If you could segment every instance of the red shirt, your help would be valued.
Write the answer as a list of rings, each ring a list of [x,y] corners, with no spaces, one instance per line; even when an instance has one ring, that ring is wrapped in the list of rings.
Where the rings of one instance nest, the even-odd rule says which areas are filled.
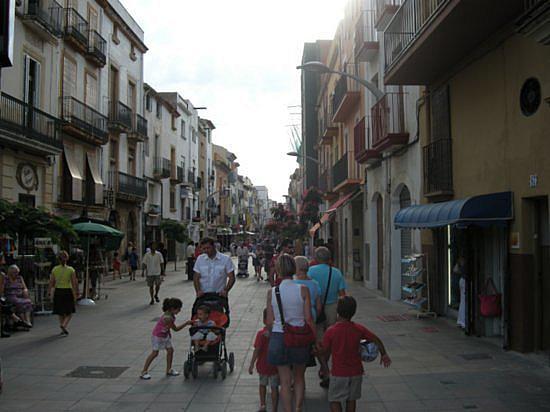
[[[277,368],[274,366],[268,363],[268,350],[269,340],[267,328],[263,328],[262,330],[258,331],[255,339],[254,348],[259,351],[256,367],[258,374],[266,376],[271,376],[277,374]]]
[[[341,377],[349,377],[358,376],[363,374],[363,367],[360,352],[360,340],[372,341],[375,336],[373,333],[363,326],[349,321],[338,321],[325,332],[323,340],[323,349],[331,353],[332,359],[332,368],[331,372],[332,376]]]

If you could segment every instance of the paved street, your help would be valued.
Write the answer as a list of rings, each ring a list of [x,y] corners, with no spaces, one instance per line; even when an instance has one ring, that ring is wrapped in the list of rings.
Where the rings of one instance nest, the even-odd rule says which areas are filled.
[[[140,278],[135,282],[121,281],[109,282],[105,289],[109,299],[99,301],[95,307],[80,307],[66,339],[59,336],[55,317],[39,317],[32,332],[14,334],[12,338],[0,340],[0,351],[4,366],[5,389],[0,398],[0,411],[29,410],[41,411],[84,410],[173,411],[255,411],[258,405],[257,376],[251,376],[246,372],[254,336],[261,323],[261,315],[268,286],[250,279],[239,280],[231,294],[232,324],[228,334],[228,347],[236,356],[235,372],[224,381],[212,379],[209,366],[201,367],[198,380],[186,380],[182,377],[168,378],[164,376],[165,358],[163,353],[154,364],[151,381],[141,381],[138,377],[145,358],[150,350],[150,335],[154,322],[161,313],[159,305],[149,306],[144,281]],[[490,342],[464,336],[446,320],[420,320],[403,317],[399,320],[383,321],[379,316],[404,314],[408,311],[400,303],[390,303],[357,284],[351,286],[351,293],[358,299],[360,310],[357,320],[363,322],[382,337],[395,364],[387,371],[377,364],[369,364],[358,411],[465,410],[550,410],[550,369],[517,354],[503,352]],[[174,296],[183,297],[185,306],[180,320],[189,313],[193,297],[192,283],[183,281],[185,277],[182,272],[169,272],[160,297]],[[306,412],[328,410],[325,391],[318,386],[315,370],[308,371]],[[70,377],[66,376],[81,366],[96,367],[120,367],[120,376],[111,379]],[[185,330],[175,334],[176,354],[176,367],[181,371],[189,343],[189,334]]]

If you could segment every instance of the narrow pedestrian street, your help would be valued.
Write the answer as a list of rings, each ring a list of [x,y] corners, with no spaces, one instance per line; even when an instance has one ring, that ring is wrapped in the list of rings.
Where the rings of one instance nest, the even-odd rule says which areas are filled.
[[[261,326],[264,301],[268,287],[265,281],[259,284],[253,279],[239,279],[231,293],[232,324],[228,332],[228,349],[236,354],[236,368],[225,381],[213,379],[210,365],[200,366],[198,380],[164,376],[166,355],[162,352],[152,367],[150,382],[139,380],[139,374],[150,348],[150,336],[154,323],[161,313],[159,304],[150,307],[144,280],[139,276],[135,283],[126,279],[108,282],[103,290],[109,296],[92,307],[79,307],[67,338],[59,337],[56,317],[36,317],[34,329],[27,333],[21,332],[0,341],[5,383],[0,402],[0,411],[30,410],[37,411],[87,410],[146,411],[255,411],[258,407],[258,377],[247,373],[255,333]],[[358,411],[464,410],[505,411],[546,410],[550,404],[550,369],[517,353],[503,351],[489,341],[463,335],[445,319],[421,320],[408,316],[406,307],[399,303],[391,303],[358,284],[351,283],[349,292],[357,298],[359,306],[357,321],[365,324],[382,338],[393,360],[392,368],[384,369],[376,363],[369,364]],[[172,272],[169,267],[167,279],[160,292],[161,297],[174,296],[184,299],[184,308],[178,318],[181,323],[188,316],[194,297],[193,288],[182,271]],[[325,391],[318,386],[315,370],[311,369],[307,372],[306,412],[328,410]],[[174,333],[176,369],[181,372],[189,343],[188,331]],[[81,367],[114,367],[103,373],[91,370],[88,378],[70,376]]]

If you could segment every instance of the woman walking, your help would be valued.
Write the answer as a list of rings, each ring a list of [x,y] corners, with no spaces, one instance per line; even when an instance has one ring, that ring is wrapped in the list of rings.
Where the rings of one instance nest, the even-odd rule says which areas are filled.
[[[307,324],[315,333],[315,326],[312,319],[310,295],[307,287],[294,282],[292,278],[296,271],[296,267],[293,257],[288,254],[281,254],[276,261],[276,270],[281,280],[280,285],[272,288],[267,294],[267,324],[271,329],[268,351],[268,362],[277,367],[281,386],[280,395],[283,411],[292,412],[292,395],[291,386],[294,381],[295,411],[301,411],[304,399],[305,387],[305,368],[310,356],[310,349],[309,345],[302,347],[291,347],[285,346],[284,339],[282,314],[283,314],[284,324],[296,327],[303,327]],[[277,294],[280,298],[279,303]]]
[[[51,274],[49,287],[50,293],[50,298],[53,294],[53,313],[59,315],[59,326],[61,330],[61,335],[65,336],[69,334],[68,329],[68,325],[75,310],[75,302],[77,298],[78,290],[78,284],[75,271],[72,267],[67,265],[69,254],[65,251],[61,251],[58,256],[60,264],[54,267]]]

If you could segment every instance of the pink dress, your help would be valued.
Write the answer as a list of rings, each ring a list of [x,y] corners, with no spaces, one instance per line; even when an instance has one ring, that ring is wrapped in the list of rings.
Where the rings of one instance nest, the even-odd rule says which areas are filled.
[[[23,292],[25,288],[24,287],[22,276],[18,275],[15,280],[11,280],[9,276],[4,276],[4,294],[8,302],[14,305],[16,313],[22,313],[31,312],[33,309],[33,307],[31,299],[24,297]]]

